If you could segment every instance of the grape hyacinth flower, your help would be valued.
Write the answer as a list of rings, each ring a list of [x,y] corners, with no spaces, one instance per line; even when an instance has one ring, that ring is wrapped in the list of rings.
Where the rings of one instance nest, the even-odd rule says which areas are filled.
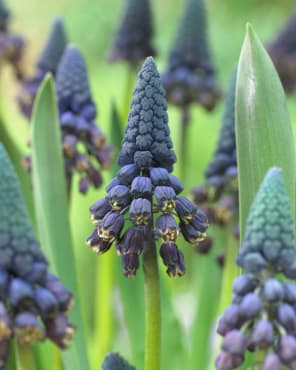
[[[58,17],[54,19],[49,36],[36,64],[36,71],[33,77],[24,79],[19,95],[17,98],[20,110],[27,118],[31,118],[33,104],[40,85],[48,71],[54,76],[55,76],[57,68],[67,44],[67,37],[62,17]]]
[[[237,258],[237,264],[244,270],[244,274],[236,278],[233,285],[233,297],[231,305],[226,309],[219,322],[217,332],[224,337],[221,351],[216,360],[216,368],[220,370],[229,370],[237,368],[242,364],[247,351],[254,352],[259,355],[255,359],[260,359],[261,363],[256,364],[261,370],[279,370],[283,368],[294,369],[296,364],[296,286],[295,281],[283,281],[282,277],[292,280],[296,280],[296,256],[294,234],[294,226],[288,196],[285,189],[283,177],[280,169],[275,167],[269,170],[262,183],[251,207],[247,222],[245,236]]]
[[[134,65],[140,62],[148,56],[155,56],[156,52],[151,44],[151,40],[153,35],[153,25],[152,14],[150,6],[150,0],[127,0],[123,15],[112,46],[108,56],[109,61],[113,62],[118,61],[126,61],[131,64]]]
[[[23,78],[23,73],[20,65],[22,57],[24,46],[24,40],[21,36],[11,33],[9,29],[10,11],[5,4],[4,0],[0,0],[0,65],[8,63],[12,65],[16,76],[19,80]]]
[[[267,50],[274,64],[280,78],[285,91],[287,94],[291,94],[294,92],[296,85],[296,18],[296,13],[294,13],[284,26],[283,28],[273,41],[267,46]]]
[[[194,203],[201,207],[207,215],[210,223],[215,224],[220,227],[224,227],[231,222],[235,221],[237,224],[238,214],[238,197],[237,174],[236,141],[235,143],[235,100],[236,70],[232,78],[227,96],[226,95],[225,109],[222,122],[217,146],[212,159],[205,172],[205,177],[206,181],[204,185],[193,187],[192,192]],[[235,226],[233,232],[235,237],[238,238],[238,227]],[[204,243],[209,243],[209,240],[205,240],[198,248],[202,248]]]
[[[130,278],[134,277],[139,266],[139,257],[145,250],[145,240],[150,237],[159,238],[162,242],[159,252],[169,276],[183,275],[185,271],[184,258],[176,243],[178,237],[181,233],[186,241],[194,245],[204,238],[208,224],[206,216],[186,198],[179,195],[182,191],[183,187],[178,178],[171,174],[176,159],[171,139],[168,125],[167,106],[158,71],[152,57],[148,57],[141,68],[134,93],[127,125],[118,162],[121,167],[116,176],[106,188],[107,196],[97,201],[90,209],[91,216],[95,224],[95,229],[88,239],[88,245],[99,254],[106,252],[114,243],[118,254],[121,255],[124,274]]]
[[[211,111],[215,106],[221,95],[220,89],[216,86],[215,71],[211,61],[207,40],[207,35],[206,12],[203,0],[186,0],[184,10],[174,44],[170,53],[169,59],[168,68],[162,75],[162,80],[166,93],[168,101],[182,108],[184,116],[188,116],[188,106],[192,103],[197,103],[204,107],[206,110]],[[188,121],[190,117],[184,117],[184,122]]]
[[[71,45],[66,48],[57,70],[56,79],[56,88],[61,128],[62,132],[63,149],[65,164],[66,177],[68,184],[68,188],[70,187],[72,176],[75,171],[81,175],[79,183],[79,189],[82,194],[86,193],[91,184],[96,188],[101,187],[102,181],[101,170],[108,169],[111,164],[111,158],[112,146],[106,143],[106,137],[96,123],[97,111],[90,89],[85,61],[81,53],[77,47]]]
[[[6,363],[8,356],[9,341],[14,337],[21,343],[28,344],[48,338],[62,349],[66,348],[73,335],[75,328],[68,320],[67,313],[72,303],[72,294],[60,281],[57,277],[48,271],[48,264],[35,239],[30,221],[23,200],[19,183],[15,172],[2,145],[0,145],[0,167],[1,171],[0,184],[0,341],[1,345],[0,358],[0,367]]]
[[[102,370],[136,370],[136,368],[130,365],[120,354],[114,352],[110,352],[112,353],[107,354],[102,365]]]

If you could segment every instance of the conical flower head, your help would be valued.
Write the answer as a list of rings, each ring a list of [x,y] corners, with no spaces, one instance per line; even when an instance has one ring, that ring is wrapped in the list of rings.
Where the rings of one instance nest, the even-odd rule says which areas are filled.
[[[293,263],[295,259],[295,246],[293,222],[289,200],[281,170],[275,167],[269,170],[262,183],[251,207],[247,222],[245,235],[238,258],[238,264],[248,272],[264,269],[267,265],[271,265],[273,269],[281,271],[286,275],[291,275],[291,270],[294,270]]]
[[[32,227],[24,203],[16,174],[3,147],[0,145],[0,168],[1,172],[0,183],[0,321],[1,325],[0,336],[1,343],[6,343],[13,335],[23,343],[30,343],[48,337],[61,348],[65,348],[74,331],[74,327],[68,321],[66,314],[71,304],[72,295],[62,284],[58,278],[48,272],[48,264],[34,237]],[[5,362],[0,352],[0,365]]]
[[[236,153],[235,130],[235,98],[236,78],[237,72],[236,69],[231,80],[228,92],[225,101],[225,108],[223,117],[218,141],[216,150],[213,158],[210,164],[207,169],[206,174],[207,179],[212,176],[223,176],[229,167],[236,166]],[[222,155],[223,157],[223,161],[221,161]]]
[[[122,149],[119,155],[119,162],[120,168],[116,176],[106,187],[107,195],[104,199],[97,201],[90,209],[91,216],[95,224],[95,229],[89,237],[87,243],[96,253],[101,254],[109,250],[114,242],[118,254],[122,256],[122,263],[125,276],[131,278],[135,276],[140,264],[140,257],[147,244],[154,243],[154,238],[159,238],[162,242],[159,253],[167,270],[168,275],[173,277],[183,275],[185,271],[184,256],[175,243],[181,233],[188,243],[196,245],[204,238],[208,224],[206,216],[186,198],[178,195],[184,189],[178,178],[171,174],[176,157],[172,149],[166,109],[166,103],[158,72],[153,60],[150,56],[145,62],[139,74],[137,85],[134,94],[127,126],[122,144]],[[158,214],[154,223],[153,212]],[[128,213],[130,222],[126,222]]]
[[[167,70],[162,75],[162,79],[167,95],[169,102],[181,107],[186,110],[189,104],[193,103],[197,103],[204,107],[206,110],[210,111],[215,107],[216,103],[221,96],[221,92],[216,83],[214,69],[211,63],[207,40],[207,35],[206,14],[203,0],[186,0],[184,11],[174,44],[171,51]]]
[[[173,68],[182,66],[186,66],[191,69],[199,68],[208,72],[212,72],[213,70],[210,59],[207,41],[207,25],[206,14],[203,0],[186,0],[182,18],[177,33],[174,45],[170,54],[170,63]]]
[[[58,65],[60,61],[67,44],[67,37],[64,26],[63,20],[60,16],[54,19],[49,36],[42,52],[37,63],[38,67],[45,72],[50,72],[55,74]]]
[[[0,31],[6,31],[7,29],[8,19],[9,21],[10,15],[10,11],[7,6],[4,0],[0,0]]]
[[[102,365],[102,370],[136,370],[135,367],[131,366],[120,354],[113,352],[111,352],[106,356]]]
[[[170,131],[168,124],[167,105],[163,88],[162,88],[159,74],[153,58],[149,56],[144,63],[139,73],[136,88],[133,94],[133,98],[124,137],[122,144],[122,149],[119,156],[119,166],[135,163],[139,168],[153,166],[166,168],[170,173],[176,160],[170,135]]]
[[[152,17],[150,6],[150,0],[126,0],[126,7],[112,47],[109,53],[109,61],[125,60],[131,63],[136,63],[149,56],[155,56],[155,51],[151,44],[151,40],[153,32]]]
[[[72,103],[72,105],[76,105],[80,106],[91,101],[91,93],[89,85],[88,75],[86,66],[85,61],[80,51],[77,47],[73,45],[69,45],[66,49],[57,70],[56,79],[56,88],[59,104],[67,104]]]
[[[195,203],[200,206],[204,206],[204,209],[211,223],[215,224],[219,227],[224,227],[234,222],[237,223],[238,209],[237,167],[235,133],[235,97],[236,75],[236,69],[232,77],[225,101],[225,107],[217,145],[213,157],[208,166],[205,172],[205,183],[201,185],[195,186],[192,190],[192,195]],[[233,230],[234,236],[237,240],[239,227],[236,225]],[[218,263],[223,257],[222,253],[218,258]]]
[[[219,322],[217,332],[224,337],[221,351],[216,360],[216,367],[221,370],[237,368],[244,360],[247,351],[264,354],[262,369],[271,369],[294,368],[296,355],[296,312],[295,308],[296,298],[296,282],[283,280],[282,274],[291,279],[296,279],[296,271],[294,241],[294,230],[292,216],[281,170],[274,166],[267,173],[257,193],[250,210],[247,222],[245,236],[237,261],[246,273],[237,277],[233,283],[233,292],[232,303],[225,311]]]

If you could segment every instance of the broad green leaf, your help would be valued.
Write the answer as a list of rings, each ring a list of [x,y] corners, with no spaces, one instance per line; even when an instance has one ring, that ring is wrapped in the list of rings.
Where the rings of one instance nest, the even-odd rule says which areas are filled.
[[[244,235],[244,229],[250,206],[265,174],[270,167],[277,166],[282,168],[285,181],[291,204],[295,205],[295,156],[293,136],[283,88],[272,63],[263,46],[251,26],[247,24],[247,30],[239,61],[236,92],[236,129],[239,187],[240,221],[241,235]]]
[[[80,310],[77,280],[68,215],[68,210],[63,159],[62,155],[60,131],[53,82],[52,77],[47,75],[41,86],[34,104],[32,124],[32,151],[33,183],[36,213],[41,245],[45,250],[55,271],[65,285],[74,293],[75,303],[70,313],[70,318],[77,326],[77,331],[69,349],[62,354],[66,370],[88,370],[89,368],[86,350],[83,325]]]

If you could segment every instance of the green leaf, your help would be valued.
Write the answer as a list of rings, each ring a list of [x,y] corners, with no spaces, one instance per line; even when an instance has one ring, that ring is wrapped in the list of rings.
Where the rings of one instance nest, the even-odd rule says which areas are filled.
[[[68,215],[68,211],[65,176],[61,145],[60,131],[52,76],[47,75],[41,86],[34,104],[32,124],[32,148],[33,182],[36,213],[41,245],[45,250],[54,269],[65,285],[74,293],[75,303],[70,313],[71,320],[78,326],[74,341],[70,345],[70,349],[63,353],[64,366],[68,370],[88,370],[89,368],[86,350],[86,340],[80,311],[78,287]]]
[[[274,165],[282,168],[286,186],[291,204],[295,205],[295,154],[293,136],[283,88],[272,63],[263,46],[251,26],[247,24],[247,30],[239,61],[236,91],[236,130],[239,184],[240,224],[242,237],[244,234],[244,230],[250,206],[261,183],[268,169]]]

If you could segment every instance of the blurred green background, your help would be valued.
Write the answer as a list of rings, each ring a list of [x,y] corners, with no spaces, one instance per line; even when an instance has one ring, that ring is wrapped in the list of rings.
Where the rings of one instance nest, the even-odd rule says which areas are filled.
[[[111,100],[114,99],[120,109],[124,103],[125,85],[127,77],[127,66],[123,63],[109,65],[105,57],[117,27],[125,0],[49,0],[41,2],[37,0],[6,0],[14,17],[10,28],[15,32],[22,34],[27,40],[25,59],[25,68],[28,74],[33,73],[35,60],[37,59],[47,37],[53,17],[59,14],[63,16],[70,41],[78,45],[84,54],[89,70],[91,87],[99,110],[98,122],[108,136],[109,130]],[[265,44],[271,40],[284,23],[287,18],[296,8],[295,0],[207,0],[206,4],[208,12],[208,33],[213,62],[216,68],[218,80],[223,90],[226,90],[234,67],[237,63],[245,32],[245,22],[251,22],[258,35]],[[87,196],[74,194],[70,212],[77,260],[78,277],[85,310],[85,320],[91,327],[93,324],[96,284],[93,273],[94,269],[100,266],[109,256],[97,257],[85,247],[85,239],[92,229],[87,208],[103,194],[103,190],[97,191],[90,190]],[[186,186],[185,190],[187,194],[192,186],[202,182],[204,170],[215,147],[223,110],[223,101],[221,101],[213,113],[207,113],[197,106],[192,107],[192,120],[189,130],[189,158],[186,179],[182,179]],[[169,50],[174,38],[184,0],[152,0],[155,28],[154,43],[158,52],[156,59],[160,71],[164,70]],[[2,78],[3,111],[5,123],[12,137],[22,149],[24,153],[28,152],[26,145],[29,134],[29,125],[18,112],[15,100],[18,87],[13,80],[9,69],[5,69]],[[175,107],[169,106],[169,120],[176,151],[178,152],[177,140],[180,127],[180,112]],[[296,111],[295,96],[287,99],[292,122],[295,127]],[[188,284],[188,280],[175,279],[172,285],[177,292],[181,286]],[[178,163],[175,171],[179,172]],[[106,174],[105,181],[109,180]]]

